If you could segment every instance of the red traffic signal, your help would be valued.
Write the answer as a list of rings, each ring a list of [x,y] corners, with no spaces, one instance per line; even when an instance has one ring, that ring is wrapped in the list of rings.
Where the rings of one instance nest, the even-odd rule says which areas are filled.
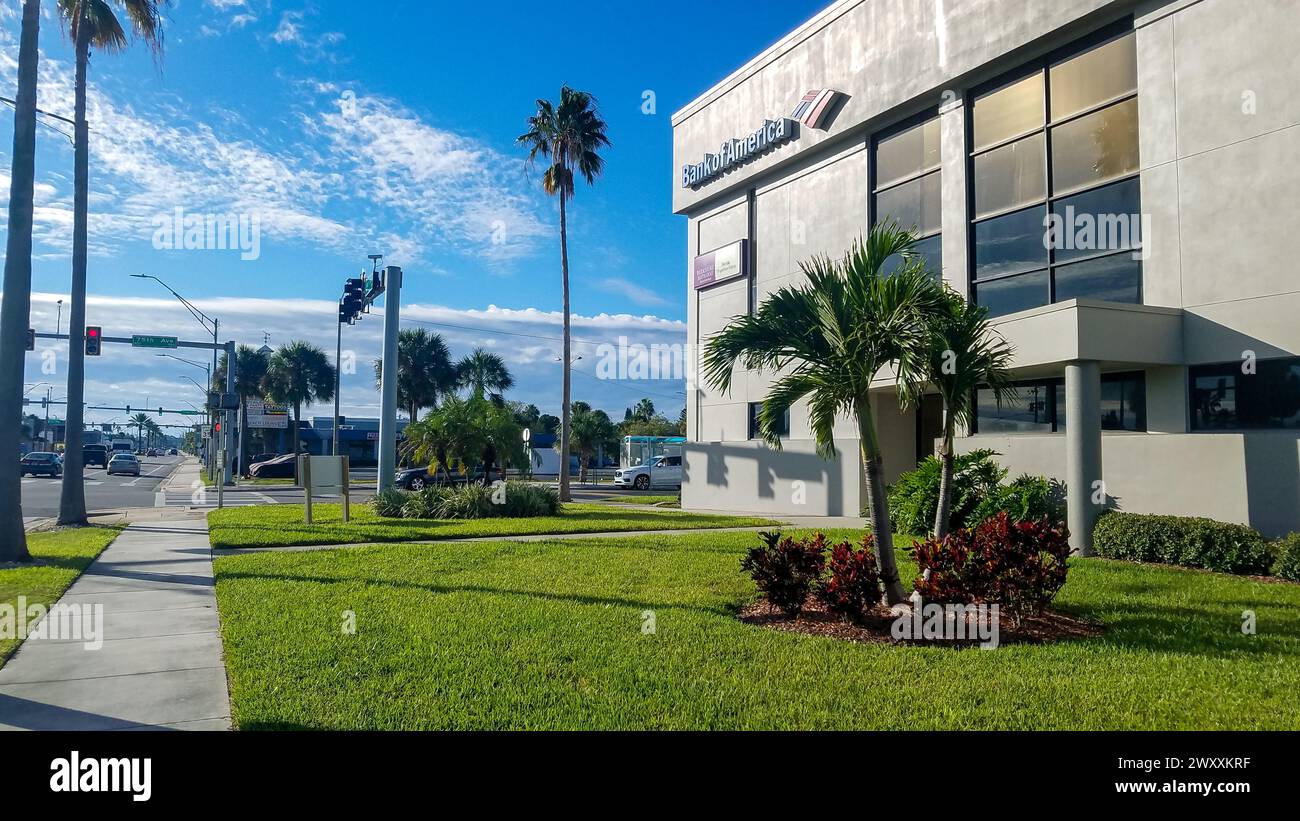
[[[101,355],[102,330],[100,326],[87,326],[85,333],[85,354],[89,356],[97,356]]]

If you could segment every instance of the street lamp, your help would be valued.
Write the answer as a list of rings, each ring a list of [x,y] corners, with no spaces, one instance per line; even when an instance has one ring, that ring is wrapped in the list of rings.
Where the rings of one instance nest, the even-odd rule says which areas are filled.
[[[130,274],[134,278],[151,279],[158,283],[180,301],[205,330],[211,330],[213,341],[212,373],[216,373],[217,367],[218,336],[219,320],[208,316],[159,278],[148,274]],[[226,379],[228,391],[233,390],[235,359],[232,351],[228,363]],[[222,485],[233,484],[232,471],[233,467],[232,460],[227,459],[219,489]],[[223,434],[223,438],[227,444],[232,442],[229,418],[227,421],[226,430]],[[222,506],[222,499],[219,491],[218,506]],[[229,451],[228,447],[222,449]]]

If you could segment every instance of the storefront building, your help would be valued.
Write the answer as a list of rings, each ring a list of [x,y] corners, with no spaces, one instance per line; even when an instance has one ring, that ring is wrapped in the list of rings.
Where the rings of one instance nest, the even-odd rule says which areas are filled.
[[[1300,268],[1292,248],[1300,227],[1300,99],[1290,87],[1300,72],[1300,3],[1284,0],[840,0],[674,115],[674,211],[687,217],[689,334],[697,355],[710,336],[778,288],[801,281],[799,262],[817,254],[840,255],[875,222],[893,217],[922,236],[918,248],[950,287],[988,309],[1014,353],[1019,399],[1007,407],[980,391],[976,425],[959,440],[958,449],[993,448],[1008,470],[1058,478],[1069,486],[1072,528],[1087,533],[1097,498],[1120,510],[1195,515],[1248,524],[1272,536],[1300,528]],[[804,406],[793,407],[781,451],[759,443],[751,420],[774,375],[744,372],[727,395],[695,382],[689,383],[683,498],[685,508],[856,516],[863,498],[854,424],[846,418],[837,426],[838,461],[816,455]],[[936,400],[904,412],[883,373],[874,400],[889,481],[932,450],[942,412]]]

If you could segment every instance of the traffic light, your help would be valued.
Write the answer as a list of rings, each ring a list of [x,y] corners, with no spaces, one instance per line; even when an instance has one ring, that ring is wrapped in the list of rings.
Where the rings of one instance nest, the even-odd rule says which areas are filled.
[[[85,332],[85,355],[90,356],[101,356],[102,328],[99,326],[87,326]]]
[[[160,406],[158,409],[157,414],[160,416],[164,414],[164,408]]]
[[[30,328],[27,330],[26,347],[26,351],[34,351],[35,347],[36,333],[35,329]]]

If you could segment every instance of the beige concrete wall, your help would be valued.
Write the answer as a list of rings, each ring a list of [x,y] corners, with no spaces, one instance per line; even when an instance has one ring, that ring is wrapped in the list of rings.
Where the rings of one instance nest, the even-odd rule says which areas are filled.
[[[829,462],[817,455],[812,440],[793,439],[784,443],[780,452],[758,442],[689,442],[684,452],[683,508],[808,515],[834,515],[857,516],[859,512],[861,474],[856,441],[836,442],[840,458]]]
[[[1276,432],[1205,434],[1103,433],[1103,477],[1112,508],[1131,512],[1197,516],[1249,525],[1272,537],[1300,528],[1300,432]],[[1011,477],[1026,473],[1065,480],[1066,446],[1064,434],[1044,435],[978,435],[958,441],[958,452],[988,447],[1000,453],[996,460],[1010,471]]]

